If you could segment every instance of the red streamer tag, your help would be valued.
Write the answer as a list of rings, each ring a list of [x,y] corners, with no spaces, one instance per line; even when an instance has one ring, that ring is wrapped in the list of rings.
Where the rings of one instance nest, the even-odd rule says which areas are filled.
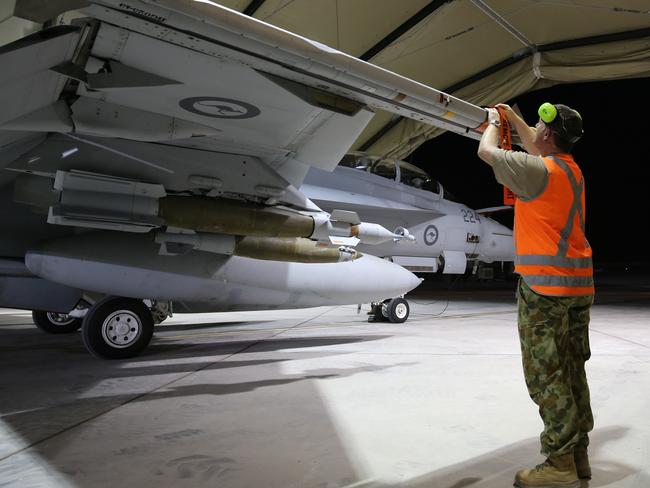
[[[511,135],[511,129],[506,117],[505,116],[505,111],[500,107],[496,107],[500,116],[499,137],[499,144],[502,149],[507,150],[512,150]],[[504,186],[503,201],[505,205],[514,205],[517,197],[510,189]]]
[[[503,188],[503,201],[504,205],[515,205],[516,200],[516,196],[509,188],[504,185]]]

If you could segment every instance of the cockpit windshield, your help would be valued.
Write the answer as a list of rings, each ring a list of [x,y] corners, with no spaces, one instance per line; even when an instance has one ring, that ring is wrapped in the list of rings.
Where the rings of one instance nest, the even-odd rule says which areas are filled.
[[[370,172],[377,175],[388,179],[395,180],[397,175],[396,166],[394,160],[386,159],[377,159],[370,168]]]
[[[385,159],[363,153],[347,153],[339,164],[339,166],[342,166],[369,172],[388,179],[395,180],[397,174],[395,161],[391,159]]]
[[[347,153],[340,162],[339,166],[362,170],[366,171],[371,164],[372,164],[373,158],[369,156],[366,156],[355,153]]]
[[[438,194],[441,194],[441,188],[438,182],[421,169],[407,162],[388,158],[382,158],[361,152],[351,152],[344,156],[339,165],[372,173],[385,178],[398,181],[408,186]],[[399,181],[398,178],[398,170],[399,172]]]
[[[400,175],[400,182],[409,186],[439,194],[440,192],[440,186],[438,182],[430,178],[428,174],[421,169],[409,163],[403,161],[399,161]]]

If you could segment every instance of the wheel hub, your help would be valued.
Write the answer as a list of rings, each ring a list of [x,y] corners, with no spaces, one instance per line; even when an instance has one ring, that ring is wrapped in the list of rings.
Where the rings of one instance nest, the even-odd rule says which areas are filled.
[[[403,318],[407,315],[408,311],[407,307],[404,303],[399,303],[395,308],[395,314],[398,318],[402,319]]]
[[[48,312],[47,315],[48,318],[51,323],[57,325],[62,325],[60,326],[71,324],[76,319],[67,314],[62,314],[54,312]]]
[[[109,315],[104,321],[102,325],[102,336],[105,342],[112,347],[119,348],[124,348],[133,344],[140,336],[142,332],[142,325],[137,314],[128,310],[118,310]]]

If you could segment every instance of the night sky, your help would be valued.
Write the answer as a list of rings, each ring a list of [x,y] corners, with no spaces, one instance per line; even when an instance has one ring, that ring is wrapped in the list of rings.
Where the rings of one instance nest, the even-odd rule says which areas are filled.
[[[537,121],[537,108],[545,101],[565,104],[579,111],[583,118],[585,135],[574,147],[573,153],[585,176],[587,216],[586,224],[587,236],[594,251],[594,265],[611,262],[630,263],[649,263],[650,230],[650,78],[564,85],[528,93],[507,102],[512,105],[516,103],[530,126]],[[502,187],[496,183],[491,169],[475,155],[479,143],[449,132],[422,145],[407,159],[424,169],[457,196],[459,200],[473,208],[480,208],[502,205]],[[503,215],[494,218],[511,227],[512,216]]]

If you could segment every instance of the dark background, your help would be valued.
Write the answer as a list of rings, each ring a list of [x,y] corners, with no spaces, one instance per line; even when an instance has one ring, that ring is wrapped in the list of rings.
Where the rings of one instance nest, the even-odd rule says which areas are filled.
[[[614,263],[645,268],[650,264],[648,256],[650,245],[650,148],[650,78],[562,85],[525,94],[505,103],[516,104],[530,126],[537,122],[537,108],[544,102],[565,104],[579,111],[583,118],[585,135],[574,147],[573,153],[584,174],[586,186],[586,226],[587,236],[593,249],[595,266]],[[407,160],[422,168],[458,197],[460,201],[475,209],[503,205],[502,187],[497,183],[489,166],[477,157],[478,142],[450,133],[446,133],[419,147]],[[511,228],[512,214],[507,212],[493,217]]]

